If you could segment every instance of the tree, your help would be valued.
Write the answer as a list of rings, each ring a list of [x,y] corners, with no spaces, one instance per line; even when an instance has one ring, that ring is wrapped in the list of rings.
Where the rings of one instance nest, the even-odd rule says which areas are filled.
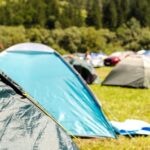
[[[122,42],[122,46],[126,49],[130,50],[134,50],[136,51],[140,49],[140,43],[139,45],[140,36],[139,36],[141,31],[141,27],[139,21],[134,18],[131,19],[125,24],[121,27],[117,29],[117,32],[118,40],[121,40]]]
[[[59,11],[59,7],[58,0],[45,0],[46,6],[45,11],[47,20],[46,23],[46,27],[50,28],[51,29],[55,28],[56,22],[60,21],[59,20],[60,12]]]
[[[130,0],[115,0],[116,9],[117,13],[117,27],[118,27],[127,22],[128,20],[130,9]]]
[[[90,26],[96,26],[94,27],[98,28],[102,27],[102,4],[101,0],[94,0],[91,6],[91,7],[88,8],[87,12],[88,12],[86,20],[87,25]]]
[[[139,20],[142,26],[150,26],[150,11],[149,7],[150,5],[150,1],[148,0],[141,0],[143,1],[139,0],[133,0],[131,4],[132,10],[130,15],[134,16],[137,20]]]
[[[117,19],[118,17],[116,5],[114,0],[107,0],[106,2],[103,10],[104,14],[103,20],[104,24],[104,27],[107,27],[113,29],[117,27]]]

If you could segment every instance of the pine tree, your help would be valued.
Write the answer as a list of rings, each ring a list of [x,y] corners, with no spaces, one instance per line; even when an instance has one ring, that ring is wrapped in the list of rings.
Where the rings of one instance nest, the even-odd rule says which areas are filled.
[[[103,22],[105,27],[107,27],[113,29],[117,27],[117,19],[118,17],[116,5],[114,0],[108,0],[105,4],[103,11],[104,13]]]
[[[98,28],[102,27],[102,1],[100,0],[94,0],[91,6],[92,7],[89,7],[87,11],[88,11],[88,13],[86,21],[87,25],[92,26],[96,26],[94,27]]]
[[[56,23],[59,19],[59,15],[60,15],[59,11],[59,7],[58,0],[45,0],[46,6],[45,12],[46,14],[47,21],[46,22],[46,26],[51,29],[56,27],[55,26]]]
[[[130,15],[134,17],[138,20],[139,20],[142,26],[146,26],[149,25],[150,27],[150,10],[149,5],[150,7],[150,1],[148,0],[141,0],[143,1],[139,0],[133,0],[131,4],[132,10]]]
[[[130,10],[130,2],[129,1],[131,0],[115,0],[115,2],[117,13],[117,27],[121,26],[123,24],[127,21],[128,21],[128,17]]]

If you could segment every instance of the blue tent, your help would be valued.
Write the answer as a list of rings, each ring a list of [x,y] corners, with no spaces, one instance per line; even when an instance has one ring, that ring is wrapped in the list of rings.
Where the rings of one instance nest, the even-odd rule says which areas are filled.
[[[150,50],[146,50],[144,53],[144,55],[149,56],[150,56]]]
[[[35,103],[49,115],[52,117],[67,130],[69,134],[77,136],[90,137],[115,137],[114,131],[111,125],[109,124],[102,111],[101,108],[96,99],[84,82],[80,77],[77,72],[72,69],[69,64],[64,61],[61,56],[52,49],[46,46],[41,44],[28,43],[24,43],[13,46],[9,48],[5,51],[0,54],[0,66],[1,74],[5,75],[11,79],[11,81],[15,83],[21,87],[32,99],[34,103]]]

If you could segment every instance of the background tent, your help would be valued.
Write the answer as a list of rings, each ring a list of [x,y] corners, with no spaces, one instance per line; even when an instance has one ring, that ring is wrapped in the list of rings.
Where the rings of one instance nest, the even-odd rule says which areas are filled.
[[[108,57],[107,56],[106,54],[102,52],[96,53],[92,52],[91,55],[91,63],[93,66],[94,67],[100,67],[104,66],[104,59]]]
[[[0,149],[17,150],[27,150],[31,149],[46,150],[76,150],[78,149],[71,139],[52,119],[47,116],[28,99],[24,97],[19,93],[13,89],[10,85],[8,81],[2,77],[0,77]]]
[[[0,54],[0,69],[10,78],[23,88],[24,91],[34,99],[34,102],[38,103],[42,109],[48,113],[63,126],[67,131],[73,135],[77,136],[92,137],[101,137],[99,136],[108,137],[115,137],[114,131],[112,127],[105,117],[102,111],[100,106],[91,92],[78,75],[55,51],[48,47],[41,44],[25,43],[10,47],[4,52]]]
[[[86,61],[79,58],[75,56],[71,55],[65,55],[63,58],[75,68],[75,69],[81,76],[85,81],[87,84],[98,83],[100,83],[100,81],[97,75],[96,74],[95,70],[92,65],[88,64]]]
[[[145,56],[135,55],[136,56],[132,56],[128,57],[120,62],[108,75],[102,83],[104,85],[114,85],[123,86],[139,88],[149,88],[150,86],[150,60],[149,58]]]
[[[150,56],[150,50],[146,50],[143,54],[143,55]]]

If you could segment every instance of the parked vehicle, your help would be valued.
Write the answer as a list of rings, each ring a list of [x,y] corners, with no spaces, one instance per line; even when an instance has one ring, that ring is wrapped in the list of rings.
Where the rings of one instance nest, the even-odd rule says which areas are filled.
[[[131,55],[132,55],[136,54],[132,51],[126,51],[122,52],[115,52],[113,53],[105,59],[104,60],[104,65],[107,66],[114,66],[115,65],[123,59]]]
[[[104,59],[104,65],[107,66],[113,66],[117,64],[120,60],[119,56],[121,55],[121,52],[116,52],[112,54],[111,55]]]

